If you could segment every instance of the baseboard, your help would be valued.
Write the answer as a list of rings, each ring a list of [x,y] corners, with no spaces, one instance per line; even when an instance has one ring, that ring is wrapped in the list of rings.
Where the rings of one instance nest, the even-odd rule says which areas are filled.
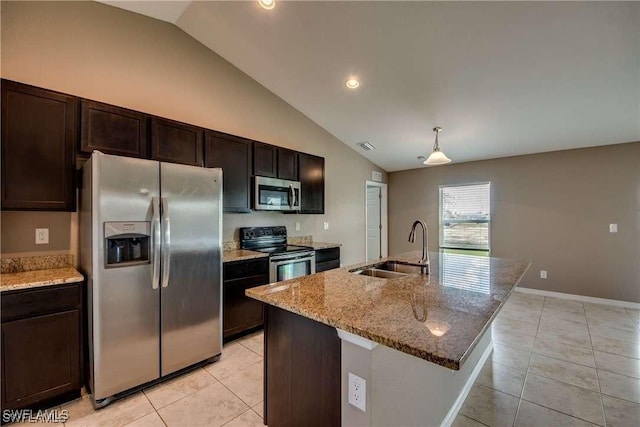
[[[483,353],[456,400],[441,423],[440,427],[449,427],[452,425],[477,378],[485,364],[493,349],[493,341],[491,341]]]
[[[636,309],[636,310],[640,309],[640,303],[608,299],[584,296],[580,295],[562,293],[528,288],[523,288],[518,286],[514,290],[519,292],[545,296],[591,303],[627,308]]]

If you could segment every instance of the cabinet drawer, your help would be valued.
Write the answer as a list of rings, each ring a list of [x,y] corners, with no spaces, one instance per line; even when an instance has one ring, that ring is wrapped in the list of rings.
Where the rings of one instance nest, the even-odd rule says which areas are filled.
[[[332,248],[316,250],[316,263],[320,263],[332,260],[340,260],[340,247]]]
[[[0,302],[2,311],[1,316],[2,321],[40,314],[63,310],[78,307],[80,304],[80,284],[77,283],[73,284],[42,288],[3,292]]]
[[[340,261],[338,260],[330,260],[332,261],[327,261],[319,263],[316,263],[316,273],[338,268],[340,267]]]
[[[225,263],[223,269],[224,273],[223,276],[223,280],[226,281],[261,275],[268,275],[269,268],[268,263],[268,257],[263,259],[244,261],[240,261],[228,263]]]

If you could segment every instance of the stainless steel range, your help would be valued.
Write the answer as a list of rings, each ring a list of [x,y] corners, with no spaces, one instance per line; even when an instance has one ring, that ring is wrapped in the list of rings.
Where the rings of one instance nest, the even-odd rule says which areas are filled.
[[[274,282],[291,279],[315,273],[315,252],[313,248],[305,246],[291,245],[287,245],[287,231],[285,226],[272,226],[270,227],[248,227],[240,228],[240,245],[242,249],[264,252],[269,254],[270,268],[270,281]]]

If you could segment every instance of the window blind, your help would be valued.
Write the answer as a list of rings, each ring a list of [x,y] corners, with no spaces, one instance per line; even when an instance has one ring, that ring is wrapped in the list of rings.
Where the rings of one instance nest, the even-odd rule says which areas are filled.
[[[490,183],[480,183],[467,185],[445,186],[440,186],[440,246],[444,248],[484,250],[489,250],[490,199]]]

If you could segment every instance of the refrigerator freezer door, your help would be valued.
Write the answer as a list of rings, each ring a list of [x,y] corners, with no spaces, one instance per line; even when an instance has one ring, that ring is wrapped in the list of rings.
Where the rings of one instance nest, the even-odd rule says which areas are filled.
[[[219,355],[222,349],[221,322],[221,296],[222,266],[221,261],[222,185],[222,170],[210,169],[166,163],[161,163],[163,244],[170,241],[169,253],[164,256],[161,283],[161,360],[163,376],[193,364]]]
[[[153,263],[115,268],[106,268],[104,224],[111,221],[146,221],[151,227],[154,211],[154,201],[159,199],[159,163],[155,161],[119,157],[96,153],[91,157],[92,177],[91,188],[93,204],[91,229],[93,245],[93,277],[90,284],[90,336],[92,351],[93,378],[92,391],[96,401],[160,377],[160,339],[159,323],[160,289],[153,282]],[[151,259],[156,258],[157,245],[152,233]]]

